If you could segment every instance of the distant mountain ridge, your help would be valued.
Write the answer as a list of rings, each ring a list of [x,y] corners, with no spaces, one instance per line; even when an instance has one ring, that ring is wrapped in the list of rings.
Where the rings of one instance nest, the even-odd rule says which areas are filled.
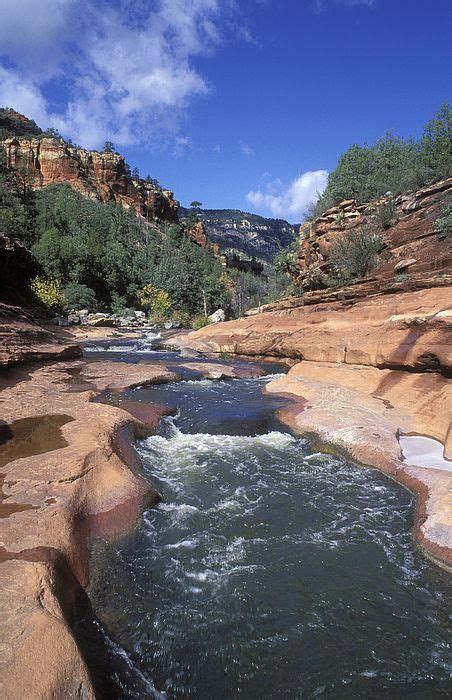
[[[270,263],[282,248],[287,247],[298,233],[299,226],[291,224],[282,219],[273,219],[235,209],[197,209],[197,214],[205,226],[209,240],[219,245],[222,251],[231,248],[249,257],[253,256]],[[190,210],[181,207],[181,216],[187,215]]]

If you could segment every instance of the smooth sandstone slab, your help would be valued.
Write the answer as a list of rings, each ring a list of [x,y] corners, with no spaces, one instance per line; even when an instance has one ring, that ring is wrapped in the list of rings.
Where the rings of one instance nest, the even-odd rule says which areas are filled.
[[[342,301],[290,308],[284,308],[207,327],[191,333],[173,336],[170,343],[178,348],[189,347],[202,352],[230,352],[246,355],[266,355],[312,361],[334,362],[397,369],[435,370],[452,368],[452,324],[447,311],[452,309],[452,294],[450,286],[383,296],[373,296],[353,301]]]
[[[0,522],[0,606],[2,610],[2,623],[0,627],[0,694],[1,698],[34,697],[95,697],[88,670],[70,629],[70,621],[75,599],[88,581],[87,538],[94,529],[111,535],[133,525],[145,501],[158,499],[158,495],[133,468],[133,457],[127,437],[136,421],[126,410],[92,401],[97,392],[131,385],[173,380],[176,376],[161,366],[108,363],[86,364],[77,361],[11,371],[3,376],[0,406],[4,433],[8,425],[20,425],[16,444],[8,440],[0,449],[3,516]],[[45,416],[62,417],[57,426],[60,433],[47,442],[31,432],[35,449],[26,450],[26,431],[45,429]],[[149,429],[161,414],[157,411],[147,416],[141,430]],[[73,392],[74,381],[79,383]]]

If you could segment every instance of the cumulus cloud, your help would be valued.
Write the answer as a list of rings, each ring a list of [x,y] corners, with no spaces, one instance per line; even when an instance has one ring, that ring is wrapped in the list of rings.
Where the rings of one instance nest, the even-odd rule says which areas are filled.
[[[59,50],[55,51],[49,50],[50,46],[62,45],[70,17],[69,12],[75,4],[75,0],[39,0],[38,4],[36,0],[0,0],[0,54],[9,58],[22,71],[39,79],[43,79],[52,75],[57,71],[62,58]]]
[[[228,5],[217,0],[157,0],[151,3],[146,0],[118,0],[114,4],[105,0],[40,0],[38,8],[35,0],[0,0],[0,64],[3,70],[0,85],[0,102],[23,111],[44,126],[54,126],[87,147],[97,147],[108,138],[121,145],[162,136],[162,130],[170,133],[169,142],[174,144],[174,135],[188,102],[195,97],[209,92],[210,85],[193,64],[194,57],[211,52],[221,40],[218,27]],[[49,85],[60,91],[63,79],[65,102],[57,107],[49,100]]]
[[[46,102],[38,87],[28,80],[22,80],[15,71],[6,69],[0,65],[0,105],[5,106],[13,107],[18,111],[32,118],[39,124],[43,124],[47,125],[49,118]]]
[[[265,190],[250,191],[246,196],[247,201],[256,209],[266,213],[270,213],[274,216],[284,218],[292,222],[300,222],[304,216],[307,206],[316,200],[318,194],[323,192],[327,184],[328,174],[327,170],[316,170],[303,173],[295,178],[288,187],[284,188],[280,181],[270,183]]]

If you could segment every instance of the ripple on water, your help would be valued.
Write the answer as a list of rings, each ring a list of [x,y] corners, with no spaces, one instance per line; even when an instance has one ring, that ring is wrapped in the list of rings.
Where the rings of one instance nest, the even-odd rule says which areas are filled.
[[[345,459],[310,451],[309,444],[277,429],[259,435],[263,402],[271,413],[275,405],[260,396],[261,383],[239,380],[226,386],[228,405],[222,409],[217,382],[201,388],[169,386],[158,389],[160,400],[164,392],[180,410],[178,418],[164,419],[159,434],[139,443],[145,472],[163,495],[164,502],[146,512],[140,528],[117,544],[97,544],[92,591],[96,607],[115,639],[128,649],[141,670],[170,698],[259,698],[332,697],[336,698],[445,697],[451,692],[446,574],[430,566],[414,549],[409,532],[414,507],[410,494],[377,472],[350,464]],[[238,406],[249,420],[243,419],[242,435],[220,434],[226,413]]]

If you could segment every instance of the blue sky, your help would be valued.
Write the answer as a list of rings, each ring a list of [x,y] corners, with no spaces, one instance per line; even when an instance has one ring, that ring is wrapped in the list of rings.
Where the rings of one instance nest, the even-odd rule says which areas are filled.
[[[0,0],[0,102],[32,116],[42,127],[53,125],[82,146],[96,148],[109,138],[144,177],[148,173],[173,190],[184,205],[197,198],[208,208],[239,208],[300,221],[307,203],[322,189],[341,152],[354,142],[371,142],[390,129],[404,136],[418,136],[423,126],[444,101],[451,98],[451,67],[452,5],[450,0],[44,0]]]

